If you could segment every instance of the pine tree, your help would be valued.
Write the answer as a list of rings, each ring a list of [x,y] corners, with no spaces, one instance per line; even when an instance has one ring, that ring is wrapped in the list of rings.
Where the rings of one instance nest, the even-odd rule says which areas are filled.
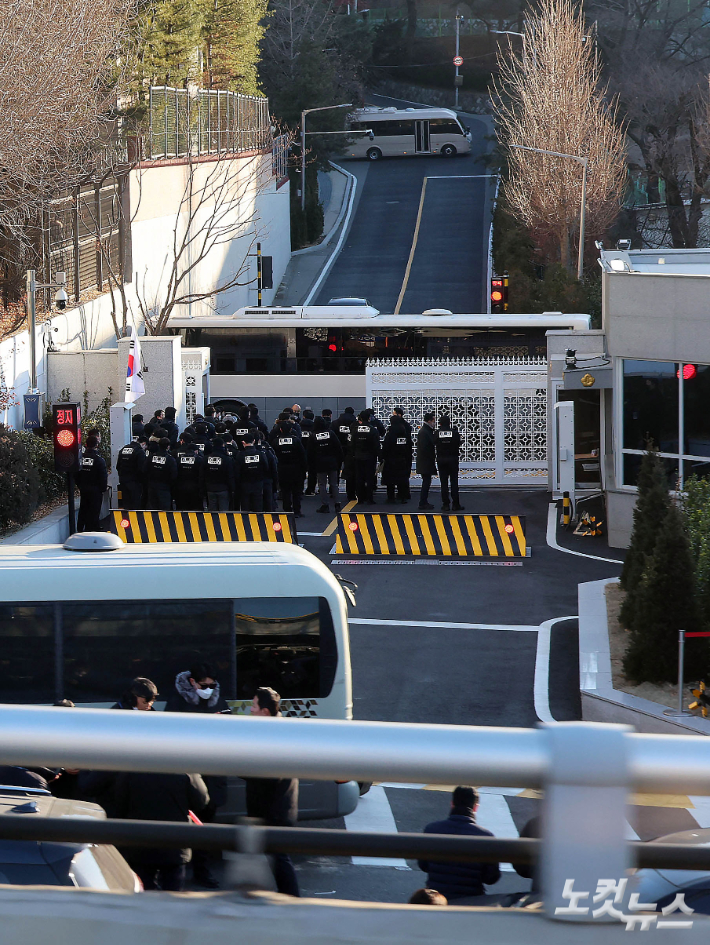
[[[137,48],[137,82],[140,89],[147,85],[182,87],[189,80],[197,79],[199,72],[199,56],[203,19],[202,0],[144,0],[140,3],[133,25]]]
[[[639,682],[672,682],[677,679],[678,663],[678,629],[695,630],[699,624],[694,566],[690,545],[681,513],[672,504],[668,509],[658,533],[653,553],[647,560],[640,583],[636,591],[630,641],[624,660],[624,671],[627,677]],[[708,648],[705,640],[690,640],[686,646],[685,670],[687,678],[702,678],[708,665]]]
[[[265,32],[264,20],[267,14],[267,0],[203,0],[204,6],[203,40],[205,53],[205,83],[208,88],[227,89],[253,95],[259,93],[258,65],[260,58],[260,43]]]
[[[630,544],[625,560],[620,582],[626,593],[620,614],[622,624],[627,628],[631,628],[636,607],[635,597],[648,560],[653,553],[661,525],[667,513],[670,503],[668,488],[662,462],[656,453],[649,450],[642,459],[638,480],[638,497],[633,516],[633,527]]]
[[[699,609],[700,608],[704,629],[710,629],[710,480],[691,477],[685,481],[684,489],[683,510],[696,569],[696,577]]]

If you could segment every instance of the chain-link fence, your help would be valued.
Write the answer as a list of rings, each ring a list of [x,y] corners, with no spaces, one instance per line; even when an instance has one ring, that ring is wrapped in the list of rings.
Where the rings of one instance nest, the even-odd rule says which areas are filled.
[[[156,160],[217,153],[234,153],[263,149],[273,146],[268,103],[268,99],[221,90],[192,90],[163,87],[151,87],[149,93],[149,126],[146,143],[145,156],[148,160]]]

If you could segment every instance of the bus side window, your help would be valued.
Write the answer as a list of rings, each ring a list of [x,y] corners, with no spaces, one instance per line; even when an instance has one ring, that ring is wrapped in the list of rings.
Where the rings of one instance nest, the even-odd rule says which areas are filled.
[[[435,118],[430,120],[430,134],[441,134],[462,136],[464,133],[458,122],[452,119],[444,118]]]
[[[13,704],[48,703],[55,701],[55,652],[54,609],[53,604],[21,603],[2,603],[0,607],[0,669],[2,681],[0,696],[2,702]]]

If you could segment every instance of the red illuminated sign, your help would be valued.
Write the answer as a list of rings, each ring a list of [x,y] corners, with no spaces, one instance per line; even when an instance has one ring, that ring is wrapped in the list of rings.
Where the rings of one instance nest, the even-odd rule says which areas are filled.
[[[68,426],[74,424],[74,413],[73,409],[59,409],[56,413],[56,423],[61,426],[65,425]],[[67,443],[66,445],[71,445],[71,443]]]

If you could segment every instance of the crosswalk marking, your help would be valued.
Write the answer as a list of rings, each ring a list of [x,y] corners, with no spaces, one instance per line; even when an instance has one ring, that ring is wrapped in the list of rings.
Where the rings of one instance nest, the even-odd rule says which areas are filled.
[[[346,829],[357,831],[387,833],[397,833],[397,826],[384,787],[374,784],[367,793],[360,798],[357,809],[344,818]],[[369,857],[352,857],[352,864],[381,867],[393,867],[405,870],[410,869],[405,859],[397,858]]]
[[[476,815],[476,822],[479,826],[489,830],[498,838],[518,838],[519,832],[515,825],[509,808],[504,796],[499,794],[480,793],[479,798],[479,806]],[[501,871],[514,872],[513,866],[509,863],[501,863],[499,865]]]

